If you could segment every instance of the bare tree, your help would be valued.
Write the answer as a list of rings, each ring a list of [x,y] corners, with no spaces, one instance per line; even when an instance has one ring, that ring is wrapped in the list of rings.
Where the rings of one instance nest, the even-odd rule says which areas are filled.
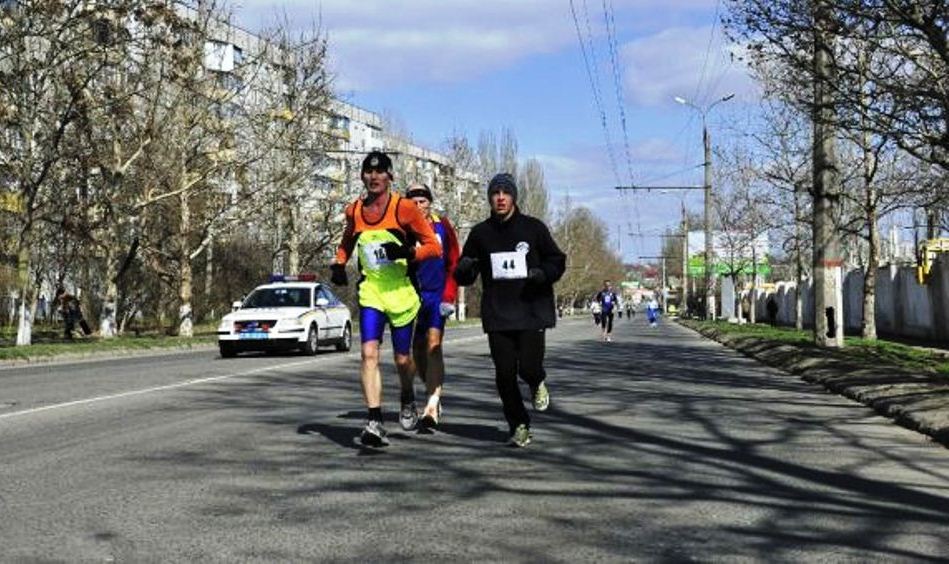
[[[518,181],[519,194],[518,199],[518,207],[524,212],[547,222],[549,213],[548,206],[549,195],[542,166],[538,160],[532,158],[527,160],[522,168]]]
[[[97,75],[99,68],[85,64],[85,52],[94,41],[95,25],[86,12],[87,3],[78,1],[37,2],[25,1],[4,4],[0,9],[0,178],[10,194],[6,212],[12,215],[15,237],[17,312],[18,323],[16,345],[29,345],[32,340],[32,318],[37,291],[43,276],[34,261],[34,252],[42,242],[38,227],[40,220],[59,205],[58,193],[63,190],[67,175],[65,163],[75,134],[74,126],[84,89]]]

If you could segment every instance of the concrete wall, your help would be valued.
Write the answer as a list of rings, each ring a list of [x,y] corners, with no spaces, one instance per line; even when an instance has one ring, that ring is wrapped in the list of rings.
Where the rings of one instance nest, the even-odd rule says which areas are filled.
[[[935,262],[926,284],[921,285],[917,282],[915,267],[898,267],[894,265],[882,267],[877,271],[875,315],[878,334],[916,338],[949,343],[949,256],[940,255]],[[847,332],[858,333],[862,325],[863,305],[863,273],[857,269],[845,275],[843,287],[844,322]],[[797,290],[795,282],[777,282],[775,291],[771,294],[759,293],[756,305],[756,315],[760,321],[768,320],[766,307],[769,296],[773,295],[778,304],[778,324],[791,326],[795,324],[795,302]],[[807,280],[803,289],[804,304],[804,327],[813,327],[813,281]]]

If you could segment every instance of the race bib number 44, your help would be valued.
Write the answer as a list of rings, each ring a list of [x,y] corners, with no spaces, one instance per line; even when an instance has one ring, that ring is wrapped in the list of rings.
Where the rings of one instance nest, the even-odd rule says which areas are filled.
[[[492,278],[496,280],[504,280],[523,279],[527,278],[526,254],[519,252],[500,252],[491,254]]]

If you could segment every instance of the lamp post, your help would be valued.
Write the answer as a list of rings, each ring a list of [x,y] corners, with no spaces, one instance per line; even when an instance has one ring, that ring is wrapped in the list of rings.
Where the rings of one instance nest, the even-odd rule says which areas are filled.
[[[673,99],[678,103],[689,107],[699,112],[702,120],[704,155],[704,209],[705,231],[705,270],[706,304],[705,318],[709,320],[715,320],[715,296],[714,287],[715,279],[712,271],[713,265],[712,257],[713,253],[711,220],[712,216],[712,180],[711,157],[711,144],[706,122],[707,114],[718,104],[732,99],[736,95],[732,93],[714,101],[703,108],[694,104],[683,98],[677,96]]]

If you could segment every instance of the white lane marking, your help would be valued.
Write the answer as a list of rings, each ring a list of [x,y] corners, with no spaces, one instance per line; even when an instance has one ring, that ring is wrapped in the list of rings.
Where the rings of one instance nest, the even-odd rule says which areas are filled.
[[[27,409],[4,414],[0,414],[0,420],[13,417],[33,414],[50,410],[75,406],[128,397],[207,383],[214,382],[271,371],[275,371],[304,365],[314,362],[319,359],[309,359],[304,361],[300,361],[265,367],[238,373],[211,377],[199,378],[171,384],[113,394],[106,395]],[[445,340],[444,344],[462,343],[486,338],[484,334],[476,336]],[[360,353],[356,351],[352,351],[344,356],[353,356]]]

